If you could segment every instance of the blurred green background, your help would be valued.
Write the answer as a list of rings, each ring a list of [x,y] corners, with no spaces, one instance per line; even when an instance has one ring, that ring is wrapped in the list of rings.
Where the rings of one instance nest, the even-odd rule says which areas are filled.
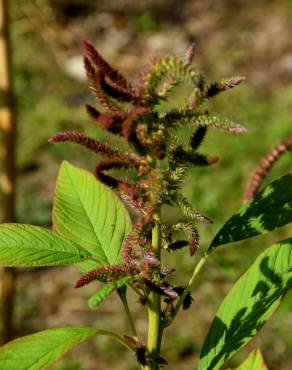
[[[195,63],[205,74],[209,81],[237,75],[246,75],[246,81],[239,87],[212,100],[208,106],[210,111],[230,118],[246,126],[248,133],[240,137],[221,131],[213,131],[208,134],[202,149],[207,153],[219,155],[221,160],[215,167],[191,170],[184,185],[186,194],[198,210],[214,219],[214,224],[201,227],[202,247],[206,246],[214,233],[227,218],[240,207],[245,183],[262,155],[276,142],[292,134],[292,0],[223,0],[219,1],[203,0],[119,0],[12,0],[11,4],[14,80],[17,99],[18,131],[17,143],[19,171],[17,213],[19,222],[49,226],[54,187],[59,165],[64,158],[92,171],[97,159],[94,155],[71,144],[48,144],[47,138],[63,130],[79,130],[103,139],[112,140],[103,132],[95,127],[86,115],[84,103],[95,103],[88,90],[82,66],[82,39],[89,39],[103,55],[133,81],[137,78],[140,68],[154,56],[171,52],[181,56],[191,41],[197,44]],[[200,347],[219,304],[234,282],[262,250],[274,242],[292,234],[288,226],[270,235],[258,237],[246,242],[220,248],[205,268],[195,287],[194,297],[195,301],[190,310],[180,315],[171,329],[167,330],[163,353],[169,362],[165,369],[177,370],[195,369]],[[74,283],[80,274],[76,268],[56,268],[20,274],[18,283],[16,309],[17,336],[53,326],[78,325],[92,325],[128,332],[127,324],[119,301],[113,296],[96,312],[89,311],[86,300],[94,286],[74,291]],[[256,338],[229,363],[230,367],[235,366],[255,345],[260,347],[271,370],[287,370],[292,368],[292,294],[285,299],[277,312]],[[106,338],[99,338],[95,341],[81,346],[55,367],[59,370],[135,370],[135,360],[117,344]],[[183,272],[179,278],[187,281],[194,262],[185,253],[178,253],[172,263]],[[291,170],[292,156],[290,152],[280,161],[269,175],[268,182]],[[140,333],[146,333],[145,311],[134,302]]]

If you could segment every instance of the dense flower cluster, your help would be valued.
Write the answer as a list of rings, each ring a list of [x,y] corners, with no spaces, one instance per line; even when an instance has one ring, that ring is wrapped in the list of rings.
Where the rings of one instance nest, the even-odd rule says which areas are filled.
[[[172,286],[167,280],[171,268],[163,267],[152,249],[151,240],[151,232],[157,212],[165,204],[178,208],[182,217],[172,226],[159,219],[162,232],[162,248],[168,251],[173,251],[188,246],[190,255],[194,255],[199,244],[198,222],[212,222],[209,218],[196,211],[181,192],[181,187],[187,167],[212,165],[220,159],[216,156],[205,155],[198,151],[209,128],[220,128],[235,133],[241,133],[246,130],[241,125],[210,115],[208,110],[204,105],[208,99],[239,84],[245,78],[236,77],[219,82],[208,84],[202,74],[191,65],[195,50],[195,45],[190,45],[182,59],[171,55],[160,58],[156,58],[145,66],[136,85],[132,85],[123,75],[108,64],[89,42],[84,41],[85,52],[84,63],[90,89],[105,111],[101,112],[91,105],[86,106],[87,112],[96,123],[112,134],[120,136],[127,142],[128,150],[124,151],[77,132],[66,132],[58,134],[51,138],[51,142],[67,141],[79,144],[105,157],[96,165],[95,174],[100,181],[116,190],[127,205],[136,210],[136,221],[131,232],[125,239],[122,254],[123,263],[110,266],[103,266],[86,274],[77,282],[76,287],[80,287],[94,280],[109,282],[128,276],[133,276],[132,284],[141,296],[141,303],[146,304],[149,291],[156,291],[165,297],[165,315],[171,315],[171,308],[175,300],[183,294],[184,288]],[[161,106],[173,98],[177,85],[184,85],[187,91],[184,103],[174,109],[162,109]],[[187,141],[183,141],[177,134],[177,129],[186,126],[194,129]],[[132,170],[129,178],[115,176],[110,170]],[[183,308],[188,308],[193,300],[187,294]],[[185,238],[178,237],[184,234]]]

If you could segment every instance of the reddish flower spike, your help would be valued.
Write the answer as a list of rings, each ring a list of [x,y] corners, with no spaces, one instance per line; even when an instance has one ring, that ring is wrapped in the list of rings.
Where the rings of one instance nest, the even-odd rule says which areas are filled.
[[[122,75],[106,62],[93,46],[89,41],[84,40],[83,45],[87,53],[91,60],[97,68],[98,68],[113,82],[118,86],[123,88],[130,93],[134,91],[133,87],[130,85]]]

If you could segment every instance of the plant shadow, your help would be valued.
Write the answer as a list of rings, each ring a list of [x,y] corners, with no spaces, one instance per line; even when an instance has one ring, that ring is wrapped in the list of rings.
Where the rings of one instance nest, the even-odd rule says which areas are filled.
[[[213,322],[209,333],[202,350],[200,358],[204,358],[212,351],[216,351],[216,355],[208,365],[207,370],[216,369],[234,354],[240,348],[245,344],[257,333],[277,307],[281,299],[292,285],[292,276],[284,279],[269,266],[269,256],[264,257],[259,266],[260,273],[262,277],[256,284],[248,298],[253,298],[255,300],[252,307],[245,306],[240,308],[233,317],[229,325],[216,316]],[[286,272],[291,274],[291,269]],[[258,274],[254,274],[256,280]]]

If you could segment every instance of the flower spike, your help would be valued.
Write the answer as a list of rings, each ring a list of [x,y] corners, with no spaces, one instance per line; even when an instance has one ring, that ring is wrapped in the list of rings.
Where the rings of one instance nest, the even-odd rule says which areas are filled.
[[[128,91],[129,93],[134,91],[133,87],[126,80],[121,74],[106,62],[93,46],[89,41],[84,40],[83,45],[88,55],[92,62],[104,75],[108,76],[109,79],[118,86],[125,89],[125,91]]]
[[[118,157],[119,156],[123,156],[123,154],[117,149],[113,148],[108,145],[101,143],[98,141],[92,138],[75,131],[70,131],[72,132],[66,132],[60,133],[51,137],[48,141],[52,143],[65,142],[67,141],[82,145],[83,146],[87,148],[96,153],[100,153],[104,155],[109,157],[114,156]]]
[[[248,181],[244,194],[243,199],[244,203],[250,201],[256,194],[258,190],[262,184],[267,175],[274,165],[283,155],[289,151],[292,151],[292,136],[285,140],[282,140],[277,144],[261,159],[260,163],[257,167],[252,173]]]

